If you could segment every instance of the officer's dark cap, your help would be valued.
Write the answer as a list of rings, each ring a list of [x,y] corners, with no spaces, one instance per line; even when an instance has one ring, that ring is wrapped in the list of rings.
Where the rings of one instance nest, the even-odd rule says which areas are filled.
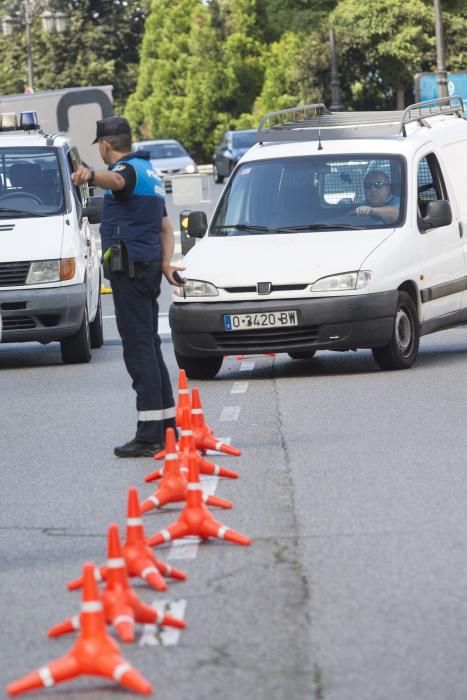
[[[103,138],[107,136],[111,136],[123,134],[129,134],[131,137],[131,129],[127,120],[122,117],[114,116],[98,120],[96,124],[97,128],[96,133],[96,137],[92,144],[98,143],[99,138]]]

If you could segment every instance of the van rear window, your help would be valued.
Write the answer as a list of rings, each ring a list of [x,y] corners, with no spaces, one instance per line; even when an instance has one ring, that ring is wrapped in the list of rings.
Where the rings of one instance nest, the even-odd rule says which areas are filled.
[[[239,167],[224,193],[211,225],[210,235],[241,235],[295,231],[358,229],[378,228],[398,225],[403,220],[405,201],[405,165],[402,158],[383,155],[354,154],[346,156],[308,156],[249,162]]]
[[[52,148],[32,147],[9,147],[0,149],[0,217],[8,216],[10,218],[27,214],[48,215],[57,214],[64,210],[64,201],[62,181],[56,149]]]

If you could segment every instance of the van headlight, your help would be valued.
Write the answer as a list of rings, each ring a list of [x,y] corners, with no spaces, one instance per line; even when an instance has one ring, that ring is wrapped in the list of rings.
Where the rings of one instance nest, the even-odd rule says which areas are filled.
[[[174,295],[182,298],[189,297],[213,297],[219,295],[218,289],[211,283],[204,281],[190,279],[186,279],[185,284],[181,287],[173,287],[172,290]]]
[[[370,282],[372,277],[371,271],[367,270],[362,270],[360,271],[348,272],[321,278],[311,285],[311,291],[326,292],[353,290],[365,288]]]
[[[75,258],[67,258],[63,259],[36,261],[31,262],[27,278],[26,279],[26,284],[36,284],[63,281],[73,279],[75,274],[76,264]]]
[[[195,173],[197,170],[196,166],[193,164],[188,164],[184,169],[186,173]]]

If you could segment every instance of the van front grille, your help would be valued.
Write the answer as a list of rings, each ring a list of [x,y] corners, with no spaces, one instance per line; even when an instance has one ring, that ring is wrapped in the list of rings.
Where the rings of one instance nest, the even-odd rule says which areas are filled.
[[[304,326],[298,327],[270,329],[217,333],[212,335],[215,341],[218,349],[227,353],[232,350],[241,348],[245,349],[259,349],[281,351],[282,348],[284,351],[312,343],[317,342],[319,331],[319,326]]]
[[[13,286],[20,286],[25,285],[30,266],[30,262],[2,262],[0,265],[0,287]]]

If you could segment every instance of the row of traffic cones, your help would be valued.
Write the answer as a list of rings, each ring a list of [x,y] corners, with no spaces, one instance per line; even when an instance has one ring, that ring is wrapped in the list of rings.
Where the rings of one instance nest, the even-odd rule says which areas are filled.
[[[186,579],[186,574],[160,560],[150,548],[180,538],[194,535],[202,539],[217,538],[243,545],[250,545],[251,539],[215,520],[206,505],[231,508],[232,502],[213,496],[203,497],[199,473],[234,479],[238,477],[237,473],[209,461],[202,456],[209,449],[239,456],[240,451],[215,438],[213,430],[205,422],[198,390],[193,388],[191,400],[185,374],[181,369],[179,377],[179,391],[177,409],[177,425],[181,428],[180,439],[177,446],[174,429],[167,429],[165,451],[153,458],[165,457],[163,467],[147,476],[144,481],[159,480],[158,489],[140,506],[137,488],[133,487],[128,490],[126,541],[121,545],[118,527],[114,522],[108,527],[106,565],[96,567],[90,562],[84,563],[82,576],[68,583],[69,590],[83,587],[81,612],[53,626],[48,633],[50,638],[74,631],[79,631],[78,639],[67,654],[8,686],[7,693],[12,696],[43,687],[48,687],[81,675],[96,675],[112,679],[124,687],[142,694],[152,694],[152,685],[121,656],[117,642],[107,634],[106,624],[112,625],[121,642],[129,643],[135,640],[135,622],[150,623],[182,629],[187,625],[184,621],[144,603],[130,586],[128,577],[140,577],[153,588],[163,591],[168,587],[164,577],[182,580]],[[141,513],[179,501],[185,504],[177,521],[146,539]],[[105,581],[105,589],[99,593],[97,581]]]

